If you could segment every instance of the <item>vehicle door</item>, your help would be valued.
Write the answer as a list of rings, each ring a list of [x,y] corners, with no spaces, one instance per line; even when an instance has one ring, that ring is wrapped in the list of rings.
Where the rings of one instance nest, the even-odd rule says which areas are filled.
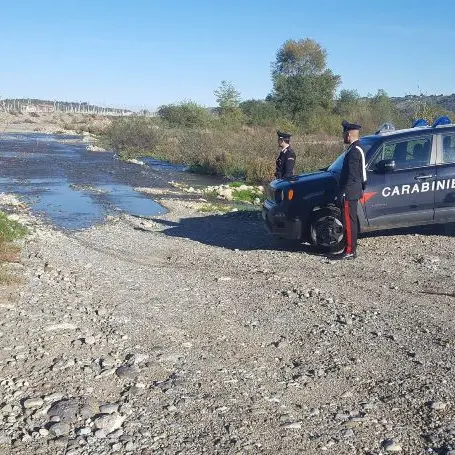
[[[438,153],[437,156],[437,178],[435,188],[435,222],[440,222],[455,221],[455,131],[446,133],[442,133],[437,136]]]
[[[385,140],[367,167],[367,188],[362,201],[370,227],[378,228],[403,227],[433,222],[434,216],[434,186],[436,178],[436,147],[433,147],[433,135],[412,136]]]

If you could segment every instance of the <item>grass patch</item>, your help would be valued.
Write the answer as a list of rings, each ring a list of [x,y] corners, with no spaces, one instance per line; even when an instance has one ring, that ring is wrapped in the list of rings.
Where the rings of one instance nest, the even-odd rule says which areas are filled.
[[[10,242],[16,239],[23,237],[27,234],[27,229],[19,223],[15,221],[9,219],[5,213],[0,211],[0,242]]]
[[[0,266],[2,263],[9,262],[16,262],[18,261],[20,249],[16,246],[6,242],[0,242]]]
[[[221,212],[225,213],[230,212],[232,211],[232,207],[227,205],[215,204],[205,204],[200,207],[199,207],[198,211],[204,213]]]
[[[18,222],[8,219],[5,213],[0,212],[0,284],[9,284],[17,281],[17,278],[9,274],[7,269],[5,266],[6,263],[15,262],[19,261],[20,248],[12,243],[11,242],[26,235],[27,229]]]
[[[252,203],[253,203],[258,197],[260,201],[262,201],[263,195],[254,190],[250,190],[249,189],[245,190],[237,190],[233,192],[234,201],[238,201]]]

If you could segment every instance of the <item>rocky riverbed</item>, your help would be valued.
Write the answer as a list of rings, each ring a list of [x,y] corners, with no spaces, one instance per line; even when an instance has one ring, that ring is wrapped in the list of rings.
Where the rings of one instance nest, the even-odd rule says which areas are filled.
[[[257,211],[206,215],[194,210],[195,202],[174,194],[175,190],[154,196],[170,210],[165,216],[146,219],[122,215],[99,226],[79,232],[60,232],[34,219],[23,205],[9,204],[8,211],[29,225],[31,233],[23,245],[21,264],[10,265],[20,281],[2,289],[0,300],[0,454],[200,454],[387,454],[455,454],[454,260],[455,242],[453,226],[379,234],[360,239],[359,258],[353,262],[332,261],[312,253],[307,247],[278,242],[266,233]]]

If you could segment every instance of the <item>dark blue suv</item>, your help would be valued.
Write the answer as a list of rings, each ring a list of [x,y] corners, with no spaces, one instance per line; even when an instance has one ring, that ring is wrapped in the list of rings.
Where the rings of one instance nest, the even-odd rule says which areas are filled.
[[[359,232],[363,232],[455,221],[455,125],[450,123],[436,126],[419,126],[409,129],[380,131],[376,134],[362,137],[361,142],[365,155],[367,175],[367,186],[358,208],[358,218]],[[337,200],[339,177],[344,157],[344,152],[327,168],[316,172],[298,175],[291,178],[272,181],[268,187],[263,209],[263,218],[270,231],[280,237],[308,242],[324,251],[340,250],[344,243],[344,232],[339,204]]]

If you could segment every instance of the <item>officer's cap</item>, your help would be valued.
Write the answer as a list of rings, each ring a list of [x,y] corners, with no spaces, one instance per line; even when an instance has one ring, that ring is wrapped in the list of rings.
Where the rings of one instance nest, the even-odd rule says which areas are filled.
[[[289,140],[291,138],[291,134],[282,132],[281,131],[277,131],[278,139],[282,139]]]
[[[349,131],[352,130],[360,130],[361,127],[362,126],[354,123],[349,123],[348,121],[344,120],[343,120],[341,124],[343,128],[343,132]]]

